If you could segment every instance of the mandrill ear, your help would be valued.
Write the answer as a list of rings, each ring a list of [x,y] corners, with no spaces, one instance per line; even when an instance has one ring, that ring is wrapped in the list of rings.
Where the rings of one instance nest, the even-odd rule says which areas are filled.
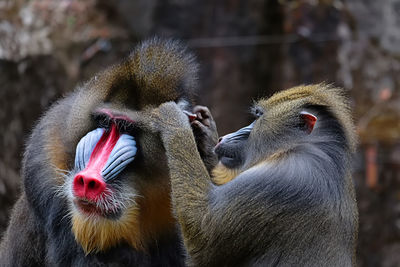
[[[313,130],[315,124],[317,120],[317,117],[314,115],[306,111],[301,111],[300,114],[301,119],[304,121],[305,128],[308,134],[310,134]]]

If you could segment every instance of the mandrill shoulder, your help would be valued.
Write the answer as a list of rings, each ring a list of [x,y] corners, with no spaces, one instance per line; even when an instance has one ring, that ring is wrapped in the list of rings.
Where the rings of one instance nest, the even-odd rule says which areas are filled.
[[[56,190],[63,183],[64,177],[67,173],[68,168],[71,163],[73,151],[71,151],[70,143],[66,137],[68,128],[65,118],[70,114],[74,95],[72,94],[52,105],[34,128],[27,142],[21,168],[23,180],[23,190],[29,203],[34,209],[37,215],[46,214],[48,209],[51,205],[51,202],[57,197]]]

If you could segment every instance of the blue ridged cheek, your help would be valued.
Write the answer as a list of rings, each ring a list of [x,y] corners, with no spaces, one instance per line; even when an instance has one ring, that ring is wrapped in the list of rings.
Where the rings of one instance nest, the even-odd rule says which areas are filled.
[[[105,181],[109,181],[113,179],[130,163],[134,160],[137,152],[136,142],[134,137],[126,134],[122,134],[119,138],[111,152],[109,157],[101,172],[101,174]],[[81,171],[86,168],[89,162],[92,153],[94,149],[106,130],[102,128],[98,128],[86,134],[79,142],[76,149],[75,160],[75,168],[77,171]]]
[[[111,153],[101,173],[105,180],[108,181],[114,179],[129,163],[133,161],[136,155],[137,151],[136,142],[134,137],[126,134],[122,134],[118,140]]]
[[[89,161],[91,155],[96,145],[105,131],[103,128],[98,128],[86,134],[79,142],[76,149],[75,160],[75,169],[79,171],[83,170],[87,165]]]

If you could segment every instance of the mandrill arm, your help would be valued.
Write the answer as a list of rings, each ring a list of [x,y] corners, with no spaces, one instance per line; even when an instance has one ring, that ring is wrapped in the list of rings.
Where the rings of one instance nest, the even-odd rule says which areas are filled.
[[[189,264],[204,266],[208,264],[201,259],[194,259],[198,250],[207,250],[210,259],[216,258],[212,255],[222,251],[214,251],[213,247],[235,239],[234,235],[239,233],[241,227],[246,228],[254,226],[257,222],[249,224],[240,221],[247,216],[237,216],[238,221],[232,222],[232,212],[238,205],[245,210],[250,209],[256,200],[249,201],[249,203],[244,202],[239,197],[231,199],[232,194],[243,195],[244,191],[252,189],[232,186],[216,186],[212,183],[208,172],[198,151],[194,136],[188,118],[175,103],[170,102],[160,106],[153,119],[153,126],[160,132],[166,151],[171,178],[172,200],[174,208],[183,232],[185,244],[191,258]],[[247,241],[251,242],[252,237],[248,235]],[[241,226],[234,230],[236,224]]]
[[[152,119],[154,130],[160,132],[166,151],[171,178],[172,196],[172,201],[185,238],[185,242],[189,249],[192,243],[197,243],[204,238],[199,235],[202,231],[201,226],[201,222],[208,210],[209,200],[208,194],[212,189],[213,186],[210,181],[210,177],[206,168],[199,154],[191,126],[188,118],[175,103],[171,102],[161,105]]]

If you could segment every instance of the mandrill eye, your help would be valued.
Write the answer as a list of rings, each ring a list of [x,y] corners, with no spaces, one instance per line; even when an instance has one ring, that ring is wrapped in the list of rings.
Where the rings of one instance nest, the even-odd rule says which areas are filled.
[[[89,161],[91,155],[96,145],[99,141],[105,130],[102,128],[98,128],[86,134],[79,142],[76,149],[75,162],[75,168],[78,170],[82,170],[85,168]]]
[[[259,107],[253,107],[251,111],[253,115],[257,118],[261,117],[264,113],[264,111]]]

